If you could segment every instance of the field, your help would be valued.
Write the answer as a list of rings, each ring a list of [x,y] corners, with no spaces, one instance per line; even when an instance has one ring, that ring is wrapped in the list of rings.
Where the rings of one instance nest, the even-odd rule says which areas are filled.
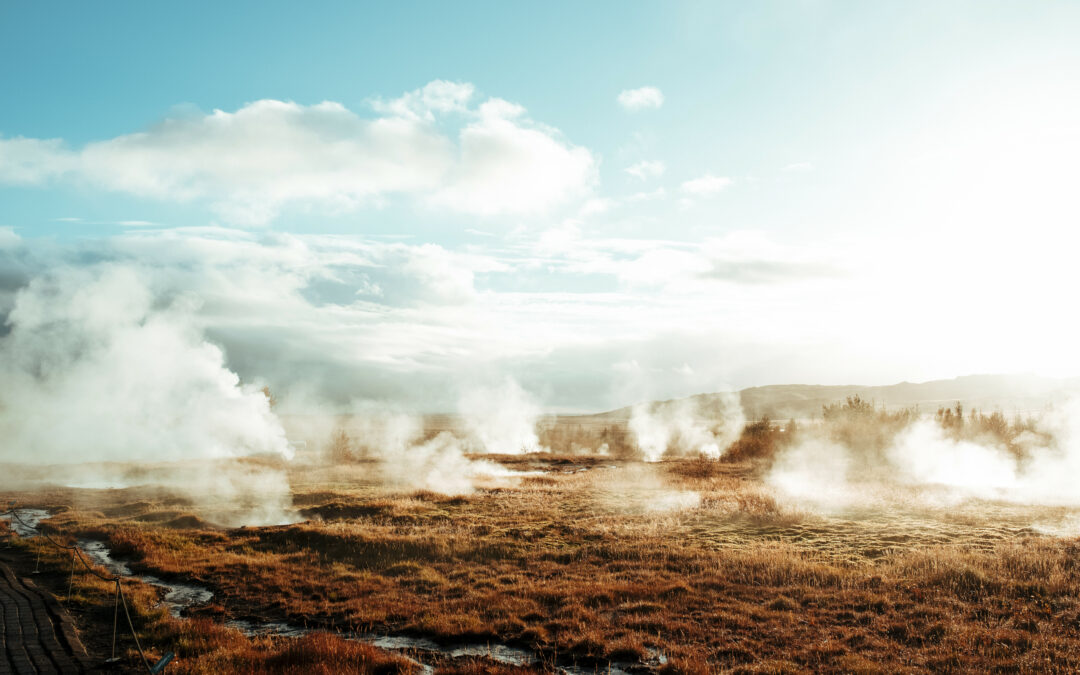
[[[956,499],[921,488],[863,483],[873,496],[832,509],[782,498],[766,480],[772,446],[784,442],[776,425],[751,425],[722,461],[689,458],[650,463],[607,457],[536,454],[494,457],[508,475],[456,496],[388,487],[370,462],[330,464],[243,460],[288,473],[294,523],[230,529],[210,524],[207,504],[176,489],[141,487],[110,489],[39,488],[7,492],[7,498],[54,513],[41,527],[57,536],[101,540],[136,572],[193,582],[214,591],[210,603],[184,609],[181,619],[154,605],[160,590],[128,581],[142,640],[157,654],[170,649],[180,657],[169,672],[412,672],[424,666],[442,672],[523,672],[565,669],[575,672],[1076,672],[1080,667],[1080,541],[1074,537],[1077,515],[1070,507],[1022,505],[982,499]],[[77,573],[72,604],[90,645],[107,656],[113,608],[107,584]],[[48,581],[64,594],[70,561],[35,537],[18,541],[28,567],[40,552]],[[224,623],[239,620],[250,626],[280,624],[326,630],[301,636],[246,635]],[[342,637],[392,635],[413,649],[386,650]],[[497,658],[502,647],[530,659],[494,658],[459,648],[485,644]],[[132,644],[122,636],[120,644],[130,665],[136,663]]]

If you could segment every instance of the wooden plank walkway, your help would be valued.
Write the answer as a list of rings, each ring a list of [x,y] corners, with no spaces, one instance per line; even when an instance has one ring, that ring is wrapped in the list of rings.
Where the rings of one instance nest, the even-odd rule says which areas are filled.
[[[17,577],[8,565],[0,563],[0,609],[3,629],[0,635],[0,675],[50,673],[84,673],[90,670],[88,657],[67,613],[51,594],[39,588],[28,579]]]

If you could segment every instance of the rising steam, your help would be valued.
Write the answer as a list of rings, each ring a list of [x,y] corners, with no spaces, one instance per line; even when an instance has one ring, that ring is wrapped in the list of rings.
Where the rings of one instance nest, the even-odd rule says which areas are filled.
[[[306,445],[325,448],[323,460],[335,465],[361,462],[367,473],[362,479],[402,490],[425,490],[449,494],[467,494],[480,484],[522,475],[476,456],[486,454],[515,454],[542,451],[536,431],[539,408],[532,397],[513,380],[507,378],[496,386],[467,389],[461,396],[458,417],[446,416],[445,428],[429,429],[421,416],[372,403],[354,403],[352,412],[334,417],[325,413],[298,423],[290,419],[290,435],[305,437]],[[326,427],[329,419],[334,428]]]
[[[718,394],[711,396],[641,404],[633,407],[629,427],[644,461],[655,462],[666,457],[681,457],[702,456],[717,460],[739,436],[746,421],[737,394]]]
[[[445,430],[428,438],[422,419],[417,416],[401,412],[369,410],[338,422],[338,428],[330,438],[328,460],[336,465],[356,460],[364,461],[369,471],[367,478],[389,487],[410,490],[426,490],[448,494],[464,494],[472,491],[478,479],[507,474],[506,470],[494,463],[466,457],[466,444],[458,435]]]
[[[56,464],[119,462],[157,463],[223,459],[255,454],[287,457],[290,451],[283,428],[270,409],[267,397],[255,387],[241,384],[237,375],[225,367],[222,351],[204,339],[190,299],[160,297],[136,269],[118,264],[81,268],[62,268],[36,278],[19,292],[7,322],[9,332],[0,342],[0,423],[0,460],[13,463]],[[209,493],[233,496],[248,503],[257,495],[261,511],[279,508],[288,492],[283,476],[248,470],[236,473],[214,471],[186,485],[188,493],[197,493],[203,485]],[[125,484],[124,477],[103,482]]]
[[[465,392],[460,399],[459,408],[463,418],[471,451],[476,452],[506,454],[517,454],[542,450],[536,431],[536,423],[541,411],[534,399],[512,379],[507,379],[495,386],[474,388]]]
[[[839,507],[855,506],[881,497],[883,488],[905,488],[938,500],[947,495],[953,500],[969,498],[1004,501],[1018,504],[1080,506],[1080,486],[1075,477],[1080,474],[1080,399],[1073,399],[1041,416],[1037,432],[1025,431],[1010,446],[989,435],[966,438],[951,434],[933,419],[916,418],[898,430],[878,453],[856,442],[842,442],[829,433],[828,425],[803,431],[801,440],[780,453],[767,479],[779,492],[822,506]]]

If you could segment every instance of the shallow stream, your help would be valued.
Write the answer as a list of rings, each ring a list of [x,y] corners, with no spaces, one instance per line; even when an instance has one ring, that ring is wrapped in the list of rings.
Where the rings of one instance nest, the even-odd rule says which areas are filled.
[[[344,639],[361,641],[382,649],[405,652],[429,675],[435,669],[427,662],[443,658],[485,657],[500,663],[513,666],[539,665],[542,661],[539,655],[531,650],[499,643],[479,643],[441,644],[427,638],[398,635],[383,635],[371,633],[342,632],[337,634]],[[134,573],[126,562],[114,558],[104,541],[82,538],[76,542],[90,560],[118,576],[129,577],[158,588],[164,592],[161,603],[174,618],[183,619],[183,609],[209,604],[214,593],[207,587],[187,582],[171,581],[152,575]],[[599,672],[615,675],[653,671],[666,662],[666,657],[660,652],[650,651],[650,660],[644,663],[612,662],[603,666],[587,667],[558,661],[554,671],[568,675],[586,675]],[[300,637],[317,630],[285,622],[228,619],[224,624],[250,636],[274,635],[284,637]],[[36,526],[52,514],[42,509],[18,509],[19,520],[6,515],[0,517],[10,522],[12,530],[22,537],[33,537],[39,534]]]

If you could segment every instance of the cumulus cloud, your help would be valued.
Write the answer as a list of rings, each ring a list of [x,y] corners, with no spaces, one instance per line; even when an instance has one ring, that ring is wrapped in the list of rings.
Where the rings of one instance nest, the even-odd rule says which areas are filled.
[[[617,97],[618,103],[625,109],[632,111],[660,108],[664,102],[664,96],[660,89],[652,86],[645,86],[640,88],[623,90]]]
[[[434,123],[436,113],[448,113],[452,112],[465,113],[469,102],[475,94],[475,87],[470,83],[463,83],[435,80],[420,89],[409,92],[398,98],[388,101],[376,99],[372,107],[377,111],[400,117],[425,120]]]
[[[589,150],[564,143],[553,129],[523,123],[524,108],[493,98],[480,107],[479,118],[465,127],[460,134],[460,160],[446,184],[432,195],[430,200],[433,204],[468,213],[483,215],[545,211],[572,196],[583,194],[595,178],[595,162]]]
[[[21,242],[21,238],[16,234],[12,228],[8,227],[0,227],[0,250],[3,250],[7,248],[13,248]]]
[[[408,195],[435,206],[481,215],[543,211],[586,192],[594,179],[595,160],[589,150],[568,143],[558,131],[530,120],[522,106],[492,98],[470,108],[476,90],[471,84],[436,81],[397,99],[372,103],[379,116],[365,118],[337,103],[328,101],[312,105],[273,100],[254,101],[233,112],[219,110],[170,118],[148,129],[70,149],[59,139],[0,138],[0,183],[35,184],[63,177],[108,190],[166,201],[207,203],[227,222],[244,225],[266,224],[287,207],[314,207],[329,213],[348,211],[367,205],[378,205],[394,195]]]
[[[39,183],[63,174],[73,167],[73,158],[60,139],[39,139],[18,137],[5,139],[0,136],[0,183],[22,185]]]
[[[640,180],[645,180],[663,175],[666,170],[666,165],[663,161],[657,160],[643,160],[632,165],[624,169],[626,173]]]
[[[349,236],[304,235],[213,227],[174,229],[129,228],[109,238],[66,242],[11,236],[0,249],[0,318],[9,312],[20,289],[55,270],[106,264],[121,267],[152,283],[155,304],[168,307],[181,297],[197,300],[187,315],[193,326],[221,348],[225,366],[246,381],[264,380],[283,398],[289,388],[308,387],[330,401],[348,401],[358,397],[387,400],[443,411],[459,406],[455,383],[475,380],[478,373],[513,375],[523,385],[549,398],[593,406],[605,396],[612,362],[643,357],[619,351],[618,344],[655,342],[656,352],[680,354],[667,370],[689,363],[702,387],[712,372],[699,361],[714,352],[670,349],[677,336],[729,330],[736,316],[739,328],[768,335],[820,324],[805,318],[820,288],[787,267],[817,262],[820,255],[805,247],[776,246],[761,236],[740,235],[694,243],[663,240],[599,237],[582,222],[567,218],[559,227],[515,239],[485,238],[460,247]],[[513,392],[495,391],[491,396],[511,400]],[[511,449],[521,445],[518,440],[498,444]]]
[[[707,173],[697,178],[685,181],[681,186],[681,190],[688,195],[697,196],[707,196],[715,194],[729,187],[732,183],[732,179],[713,175]]]

